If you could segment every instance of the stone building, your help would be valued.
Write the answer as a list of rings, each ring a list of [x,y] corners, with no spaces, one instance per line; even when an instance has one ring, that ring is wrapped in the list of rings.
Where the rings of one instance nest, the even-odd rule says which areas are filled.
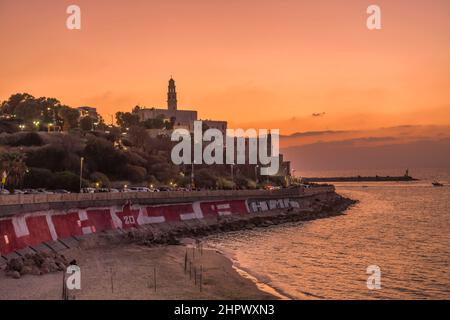
[[[168,85],[167,100],[167,109],[157,108],[142,108],[136,111],[136,112],[139,117],[140,121],[162,117],[163,120],[168,121],[174,120],[174,128],[184,128],[192,132],[194,129],[194,121],[198,120],[198,115],[196,110],[178,110],[178,104],[175,80],[171,78]],[[216,128],[225,133],[227,128],[227,121],[204,120],[204,124],[209,128]]]

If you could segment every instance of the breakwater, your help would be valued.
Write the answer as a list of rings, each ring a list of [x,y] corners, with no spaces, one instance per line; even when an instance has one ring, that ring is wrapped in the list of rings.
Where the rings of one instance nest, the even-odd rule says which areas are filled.
[[[345,177],[347,176],[337,177],[316,177],[302,178],[302,181],[306,183],[313,183],[336,182],[402,182],[417,181],[418,179],[412,177],[407,175],[402,176],[351,176]]]
[[[76,245],[84,237],[95,234],[112,232],[126,234],[144,227],[152,229],[154,234],[165,234],[171,226],[178,224],[192,227],[185,230],[191,230],[193,225],[209,223],[208,221],[219,221],[219,230],[222,222],[256,217],[275,210],[290,210],[303,212],[303,218],[309,213],[319,214],[333,208],[336,201],[343,198],[336,194],[333,186],[322,186],[313,188],[300,188],[270,191],[255,190],[243,191],[218,191],[167,193],[89,194],[5,196],[1,197],[0,210],[0,252],[3,260],[23,255],[30,252],[49,251],[60,251]],[[255,220],[248,225],[258,225],[259,221]],[[235,228],[226,225],[222,225],[223,228]],[[279,218],[271,218],[273,223]],[[201,233],[209,230],[205,228]],[[229,222],[233,225],[237,222]]]

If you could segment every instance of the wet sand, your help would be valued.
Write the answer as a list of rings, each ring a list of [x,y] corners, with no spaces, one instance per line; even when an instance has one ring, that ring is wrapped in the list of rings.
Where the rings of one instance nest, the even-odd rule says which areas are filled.
[[[213,250],[188,248],[184,246],[171,246],[149,247],[134,244],[106,245],[89,248],[78,248],[65,251],[64,255],[69,259],[76,259],[81,271],[81,291],[69,291],[70,299],[84,300],[89,299],[106,299],[111,300],[130,299],[147,300],[170,299],[278,299],[273,295],[259,290],[253,281],[240,275],[233,267],[232,262],[222,254]],[[39,276],[26,275],[19,279],[7,278],[2,270],[0,274],[0,300],[19,299],[57,300],[62,298],[62,283],[63,276],[61,272]],[[186,252],[192,265],[191,277],[189,273],[189,261],[186,274],[184,269]],[[202,267],[202,287],[200,292],[200,271]],[[194,266],[197,273],[197,285],[194,280]],[[155,289],[155,273],[156,275],[156,292]]]

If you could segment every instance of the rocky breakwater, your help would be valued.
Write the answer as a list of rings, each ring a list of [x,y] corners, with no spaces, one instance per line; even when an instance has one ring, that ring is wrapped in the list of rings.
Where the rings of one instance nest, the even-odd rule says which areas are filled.
[[[358,201],[349,199],[334,193],[322,199],[313,197],[304,201],[304,205],[299,208],[278,209],[254,214],[222,216],[182,222],[172,223],[165,223],[158,225],[151,225],[130,231],[121,236],[121,241],[125,240],[131,242],[149,246],[160,245],[174,245],[179,244],[181,239],[186,238],[191,238],[198,239],[210,235],[219,233],[268,227],[281,224],[312,220],[331,217],[344,214],[345,210]]]
[[[63,254],[40,252],[40,253],[30,254],[26,254],[24,257],[16,258],[9,260],[6,266],[5,271],[6,276],[8,276],[17,279],[21,278],[21,276],[29,274],[30,275],[42,275],[50,273],[65,271],[69,263]]]

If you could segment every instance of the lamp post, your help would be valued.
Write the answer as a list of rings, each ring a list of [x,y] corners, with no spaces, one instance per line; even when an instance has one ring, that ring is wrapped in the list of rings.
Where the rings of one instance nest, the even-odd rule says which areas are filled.
[[[231,166],[231,180],[233,184],[233,187],[231,188],[235,189],[234,180],[234,166],[233,164],[229,165]]]
[[[193,190],[195,183],[194,168],[194,163],[192,163],[191,166],[191,187]]]
[[[81,157],[80,162],[80,193],[82,193],[82,177],[83,167],[84,157]]]
[[[257,185],[259,181],[258,180],[258,173],[259,165],[256,165],[255,168],[255,179]]]

